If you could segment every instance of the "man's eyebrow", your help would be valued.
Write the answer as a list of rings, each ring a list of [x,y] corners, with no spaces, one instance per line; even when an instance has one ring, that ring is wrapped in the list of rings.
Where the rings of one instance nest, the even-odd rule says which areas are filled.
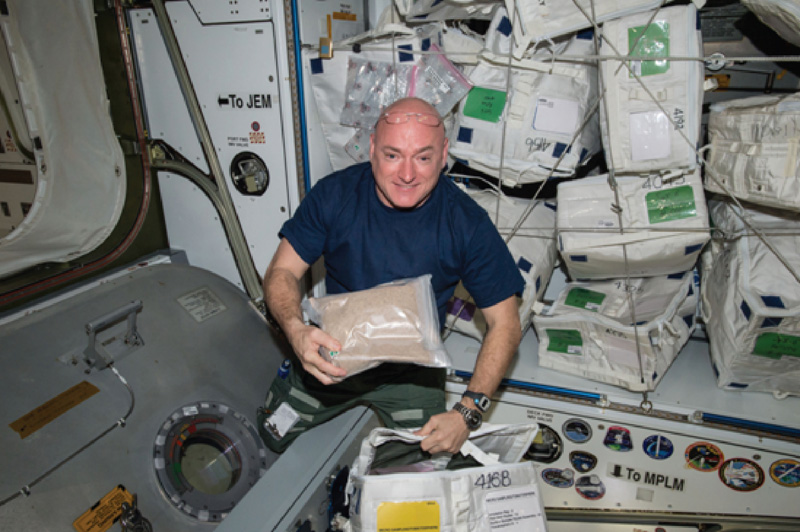
[[[433,145],[429,145],[421,148],[414,153],[415,155],[418,154],[429,151],[434,151],[435,147]],[[380,149],[385,152],[390,151],[400,153],[403,151],[401,149],[393,146],[385,146]]]

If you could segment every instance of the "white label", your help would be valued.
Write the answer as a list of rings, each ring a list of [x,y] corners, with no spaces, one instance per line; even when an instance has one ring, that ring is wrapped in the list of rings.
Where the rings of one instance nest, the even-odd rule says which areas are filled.
[[[544,519],[535,488],[530,485],[501,491],[495,490],[486,493],[485,504],[491,531],[516,532],[545,532],[546,528]]]
[[[217,314],[226,310],[225,306],[215,294],[208,288],[208,287],[204,287],[179,297],[177,300],[182,307],[198,322],[202,322]]]
[[[570,354],[582,354],[582,346],[572,345],[571,345],[567,347],[567,352]]]
[[[265,422],[265,427],[275,439],[279,440],[285,436],[287,432],[293,428],[300,419],[299,414],[291,408],[288,404],[284,402],[277,409]]]
[[[630,127],[631,160],[639,161],[668,158],[671,154],[670,123],[668,117],[660,111],[633,113],[629,115]]]
[[[536,109],[533,122],[533,128],[536,130],[553,132],[568,135],[572,135],[577,127],[579,110],[578,103],[573,101],[555,98],[545,97],[540,97],[537,101]]]

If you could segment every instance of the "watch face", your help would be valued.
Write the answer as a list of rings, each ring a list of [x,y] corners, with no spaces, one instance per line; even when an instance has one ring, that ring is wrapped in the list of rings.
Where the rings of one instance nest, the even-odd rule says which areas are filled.
[[[466,407],[462,403],[457,403],[452,407],[461,414],[469,430],[474,430],[481,426],[482,420],[482,416],[480,412]]]

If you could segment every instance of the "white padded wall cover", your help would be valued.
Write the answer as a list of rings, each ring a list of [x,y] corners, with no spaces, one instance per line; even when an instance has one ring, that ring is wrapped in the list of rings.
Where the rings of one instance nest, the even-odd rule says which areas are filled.
[[[606,56],[626,55],[652,57],[653,60],[625,62],[609,59],[602,62],[601,78],[605,88],[605,105],[601,107],[601,129],[607,164],[618,173],[645,173],[680,169],[691,170],[696,167],[703,98],[704,66],[702,61],[663,60],[658,57],[674,56],[702,58],[703,53],[698,12],[693,4],[661,8],[648,26],[653,13],[643,13],[603,23],[603,40],[599,53]]]
[[[642,277],[670,274],[692,270],[703,247],[710,238],[707,208],[699,172],[679,174],[670,178],[657,175],[644,178],[631,176],[616,177],[621,213],[621,223],[624,231],[620,233],[620,218],[611,206],[617,202],[606,175],[588,177],[559,184],[557,195],[558,200],[557,225],[559,250],[571,277],[575,279],[605,279],[618,277],[626,273],[626,261],[622,250],[625,243],[627,255],[627,276]]]
[[[63,262],[75,259],[92,251],[106,239],[117,223],[125,201],[126,179],[124,159],[109,114],[105,83],[100,62],[92,1],[88,0],[68,3],[26,0],[9,2],[9,16],[3,16],[2,31],[10,53],[29,132],[38,142],[24,142],[34,146],[38,174],[33,204],[24,220],[11,232],[0,240],[0,276],[14,273],[28,267],[49,261]]]
[[[551,307],[532,319],[539,339],[539,365],[555,370],[622,387],[634,391],[653,391],[694,330],[698,291],[696,276],[692,271],[668,276],[632,279],[627,283],[623,278],[605,281],[568,283]]]
[[[547,202],[521,199],[498,194],[490,190],[466,189],[467,193],[488,212],[492,220],[495,221],[499,203],[499,215],[495,223],[501,235],[507,242],[508,247],[526,283],[522,296],[518,299],[520,320],[523,332],[529,328],[534,303],[542,298],[551,276],[557,259],[555,243],[555,204]],[[463,285],[459,284],[447,307],[445,327],[481,340],[486,331],[485,319],[470,297]],[[511,231],[530,208],[530,210],[517,231],[512,235]]]
[[[800,256],[800,214],[762,208],[740,208],[729,201],[711,201],[709,207],[714,224],[727,238],[715,241],[703,255],[701,262],[702,282],[702,311],[710,341],[710,349],[719,387],[724,389],[772,392],[776,394],[800,394],[800,283],[788,268],[740,218],[745,215],[751,226],[758,228],[765,238],[797,273]]]
[[[710,109],[708,130],[710,150],[707,157],[705,187],[709,191],[733,195],[737,198],[759,204],[784,209],[800,210],[800,161],[798,154],[800,143],[800,93],[787,95],[769,95],[738,99],[712,104]]]

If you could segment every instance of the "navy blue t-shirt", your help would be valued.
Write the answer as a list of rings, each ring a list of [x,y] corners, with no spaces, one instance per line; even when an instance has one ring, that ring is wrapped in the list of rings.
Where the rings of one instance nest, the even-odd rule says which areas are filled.
[[[321,255],[325,260],[327,294],[334,294],[367,289],[383,283],[430,274],[433,288],[436,295],[440,324],[444,324],[446,305],[460,279],[480,309],[491,306],[523,291],[525,282],[504,242],[484,210],[447,178],[441,178],[426,202],[416,209],[407,211],[392,209],[379,201],[370,164],[366,162],[334,173],[320,180],[303,200],[294,216],[284,224],[280,232],[305,262],[312,265]]]

